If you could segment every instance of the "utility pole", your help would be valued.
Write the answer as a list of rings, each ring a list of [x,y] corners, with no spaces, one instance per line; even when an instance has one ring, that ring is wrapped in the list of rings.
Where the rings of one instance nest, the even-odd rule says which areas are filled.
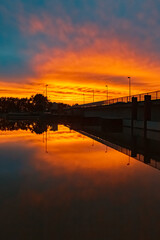
[[[128,77],[129,83],[129,101],[131,101],[131,77]]]

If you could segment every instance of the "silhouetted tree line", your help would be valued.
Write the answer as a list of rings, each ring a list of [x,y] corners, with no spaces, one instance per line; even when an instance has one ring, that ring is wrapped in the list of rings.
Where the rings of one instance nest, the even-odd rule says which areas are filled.
[[[0,100],[0,111],[1,113],[16,112],[38,112],[51,111],[52,109],[53,103],[47,99],[48,98],[41,94],[35,94],[37,95],[32,96],[29,98],[21,98],[5,97],[1,97]],[[57,110],[61,110],[67,107],[68,105],[61,103],[57,103]]]

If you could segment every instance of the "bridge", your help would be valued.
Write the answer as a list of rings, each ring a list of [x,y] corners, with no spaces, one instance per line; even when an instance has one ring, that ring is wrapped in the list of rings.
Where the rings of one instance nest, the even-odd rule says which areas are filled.
[[[150,92],[131,96],[121,97],[103,101],[95,102],[90,103],[81,105],[74,106],[66,110],[66,114],[70,117],[77,118],[84,118],[95,119],[99,119],[103,121],[103,125],[106,122],[107,125],[109,123],[116,126],[118,122],[124,127],[129,127],[133,129],[135,128],[144,129],[145,131],[149,130],[156,131],[160,131],[160,91],[153,91],[155,92]]]
[[[145,96],[151,96],[151,100],[160,100],[160,91],[152,91],[154,92],[149,92],[136,95],[122,97],[116,98],[111,99],[102,101],[94,102],[81,105],[75,106],[78,107],[91,107],[98,106],[111,105],[119,103],[127,103],[132,102],[132,98],[136,98],[138,102],[142,102],[145,101]]]

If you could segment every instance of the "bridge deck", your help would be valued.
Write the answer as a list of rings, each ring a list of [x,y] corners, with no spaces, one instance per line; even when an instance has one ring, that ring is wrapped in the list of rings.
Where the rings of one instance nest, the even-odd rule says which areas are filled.
[[[79,105],[76,107],[94,107],[98,106],[111,105],[117,103],[127,103],[132,102],[132,98],[134,97],[137,98],[138,103],[139,102],[143,102],[145,98],[146,95],[150,95],[151,96],[151,100],[160,100],[160,91],[156,91],[152,92],[144,93],[141,94],[129,96],[121,97],[107,100],[95,102]]]

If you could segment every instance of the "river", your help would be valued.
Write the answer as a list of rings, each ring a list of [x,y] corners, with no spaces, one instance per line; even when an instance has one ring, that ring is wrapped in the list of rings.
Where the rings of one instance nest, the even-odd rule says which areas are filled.
[[[117,240],[124,239],[135,240],[158,240],[160,236],[160,171],[156,166],[152,166],[136,159],[126,152],[116,149],[117,144],[108,144],[98,140],[90,134],[90,136],[83,131],[75,130],[61,124],[53,126],[47,126],[47,131],[35,133],[29,126],[25,128],[19,128],[15,126],[11,129],[5,128],[0,130],[0,223],[1,229],[0,233],[1,239],[8,240],[21,240],[40,239],[49,240],[53,239],[58,240]]]

